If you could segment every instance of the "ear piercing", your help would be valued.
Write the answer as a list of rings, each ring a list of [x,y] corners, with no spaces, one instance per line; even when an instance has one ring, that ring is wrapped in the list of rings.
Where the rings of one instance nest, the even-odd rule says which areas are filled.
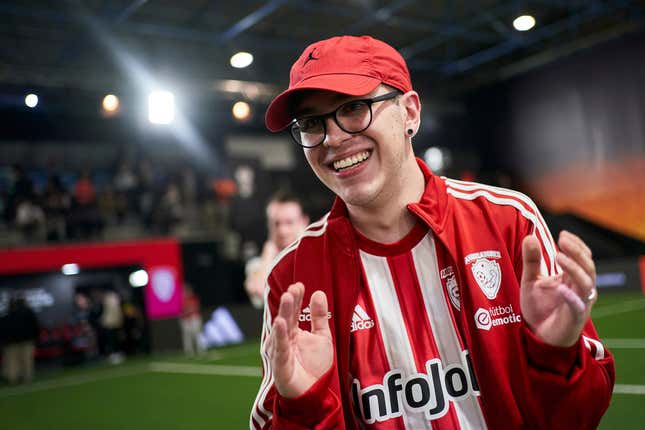
[[[413,129],[409,128],[408,130],[407,128],[407,134],[411,136],[412,136],[413,132],[414,133]]]

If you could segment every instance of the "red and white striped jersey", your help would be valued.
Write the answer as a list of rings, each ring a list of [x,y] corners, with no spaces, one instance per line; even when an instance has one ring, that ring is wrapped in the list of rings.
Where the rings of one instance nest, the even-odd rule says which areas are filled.
[[[466,429],[499,428],[510,429],[596,428],[610,401],[615,375],[613,356],[601,345],[591,319],[586,323],[579,341],[568,349],[548,345],[535,336],[523,320],[520,307],[520,283],[522,271],[522,241],[528,234],[537,237],[542,248],[543,275],[552,276],[560,272],[556,262],[557,248],[537,208],[527,196],[513,191],[434,176],[421,160],[417,160],[427,183],[421,200],[406,207],[420,222],[401,242],[383,246],[360,237],[350,223],[346,205],[338,198],[329,214],[308,228],[296,242],[280,253],[268,278],[261,352],[265,372],[249,422],[251,430]],[[295,281],[305,284],[304,304],[318,289],[326,294],[329,306],[328,316],[334,347],[334,364],[306,393],[294,399],[281,397],[275,388],[267,346],[282,293]],[[307,308],[301,310],[299,325],[302,330],[311,330]]]
[[[447,289],[452,286],[447,277],[442,280],[433,238],[427,227],[419,223],[400,242],[385,245],[374,242],[357,233],[363,277],[353,315],[350,342],[350,371],[352,379],[352,397],[356,413],[369,429],[387,430],[410,429],[484,429],[486,425],[478,400],[479,390],[470,365],[468,353],[461,340],[460,329],[452,312],[459,312],[458,297],[451,299]]]

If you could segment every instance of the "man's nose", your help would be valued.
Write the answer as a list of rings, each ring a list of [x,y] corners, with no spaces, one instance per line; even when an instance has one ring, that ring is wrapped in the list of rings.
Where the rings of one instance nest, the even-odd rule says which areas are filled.
[[[325,124],[326,130],[326,136],[323,142],[324,145],[330,147],[337,147],[343,144],[343,142],[351,138],[352,135],[340,128],[333,117],[328,117]]]

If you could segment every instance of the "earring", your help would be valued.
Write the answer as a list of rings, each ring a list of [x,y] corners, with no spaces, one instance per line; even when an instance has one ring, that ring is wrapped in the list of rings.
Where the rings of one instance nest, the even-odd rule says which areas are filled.
[[[411,136],[412,136],[413,132],[414,133],[413,129],[409,128],[411,129],[407,129],[407,134]]]

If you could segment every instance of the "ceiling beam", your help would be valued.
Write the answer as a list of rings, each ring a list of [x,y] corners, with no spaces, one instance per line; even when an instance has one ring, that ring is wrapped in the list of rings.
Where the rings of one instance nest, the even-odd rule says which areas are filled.
[[[445,43],[449,39],[455,37],[462,37],[466,35],[470,32],[472,27],[488,22],[493,17],[499,17],[509,12],[516,5],[512,4],[503,3],[487,11],[486,15],[479,14],[462,25],[456,26],[443,34],[435,35],[431,37],[423,39],[404,47],[399,50],[403,57],[409,60],[422,53],[430,50]]]
[[[440,68],[441,73],[448,76],[468,71],[475,67],[494,60],[502,56],[509,54],[517,49],[535,44],[549,38],[553,37],[578,25],[592,20],[602,15],[606,15],[615,11],[606,4],[594,2],[589,6],[579,13],[560,20],[548,25],[542,26],[521,35],[518,34],[499,44],[490,48],[480,51],[472,55],[447,64]],[[629,0],[625,0],[621,2],[623,7],[629,3]]]
[[[407,6],[416,2],[416,0],[395,0],[388,5],[375,10],[372,13],[365,15],[358,21],[345,28],[341,33],[346,34],[354,34],[361,31],[361,30],[374,24],[387,22],[397,11]]]
[[[225,41],[229,41],[236,37],[262,20],[288,1],[289,0],[270,0],[258,9],[247,15],[235,23],[229,28],[220,34],[220,38]]]
[[[146,3],[149,1],[147,0],[135,0],[127,6],[113,18],[113,24],[117,25],[121,24],[127,20],[131,16]]]

